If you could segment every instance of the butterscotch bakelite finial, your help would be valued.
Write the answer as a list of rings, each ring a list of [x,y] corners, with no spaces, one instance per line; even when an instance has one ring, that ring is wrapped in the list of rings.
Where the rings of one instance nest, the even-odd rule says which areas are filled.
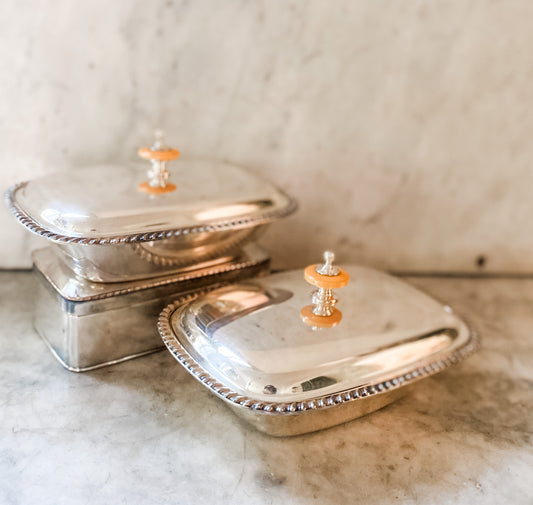
[[[333,289],[338,289],[347,285],[350,278],[348,273],[344,270],[337,266],[333,265],[334,257],[334,253],[327,250],[324,254],[324,264],[320,265],[311,265],[306,268],[304,272],[304,277],[307,282],[319,288],[312,294],[312,300],[313,304],[305,306],[301,311],[301,317],[304,322],[315,329],[322,328],[330,328],[339,324],[342,318],[342,314],[339,310],[335,308],[336,300],[333,294]]]
[[[149,181],[139,184],[139,190],[146,193],[156,195],[172,192],[176,189],[176,185],[167,181],[170,175],[166,167],[166,163],[179,157],[180,153],[178,150],[164,146],[164,132],[159,129],[155,131],[155,140],[154,145],[150,148],[140,148],[137,153],[141,158],[151,160],[152,166],[148,172]]]

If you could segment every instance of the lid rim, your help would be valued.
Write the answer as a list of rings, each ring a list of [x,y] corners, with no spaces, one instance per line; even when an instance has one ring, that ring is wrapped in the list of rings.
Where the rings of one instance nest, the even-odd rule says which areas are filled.
[[[211,233],[226,230],[235,230],[249,228],[271,223],[276,220],[287,216],[295,212],[298,206],[295,199],[280,189],[276,189],[287,199],[287,205],[282,208],[264,212],[255,217],[246,217],[197,225],[159,230],[151,232],[122,235],[118,234],[106,237],[79,237],[57,233],[43,226],[26,212],[16,200],[16,193],[27,185],[29,181],[24,181],[9,187],[4,194],[4,199],[9,210],[19,222],[32,232],[57,243],[64,243],[86,245],[113,245],[125,243],[151,242],[188,234],[203,233]]]
[[[473,354],[479,347],[479,337],[477,332],[462,318],[469,331],[469,338],[464,344],[439,358],[421,361],[412,368],[399,374],[395,372],[389,377],[368,384],[355,386],[332,393],[292,402],[282,401],[267,401],[245,395],[236,391],[229,386],[223,384],[200,365],[196,361],[182,345],[173,330],[170,321],[173,313],[181,307],[175,304],[169,304],[160,314],[157,326],[165,346],[178,362],[196,379],[218,396],[236,407],[240,407],[270,415],[292,415],[311,410],[320,410],[340,404],[364,399],[371,396],[392,391],[413,383],[425,377],[431,376],[459,362]]]
[[[243,258],[237,261],[232,261],[188,272],[167,274],[161,277],[113,283],[114,286],[121,285],[103,293],[77,296],[70,295],[64,291],[56,281],[55,276],[50,274],[41,262],[39,257],[43,251],[49,248],[35,250],[32,254],[33,266],[50,284],[56,293],[66,301],[80,303],[97,301],[140,292],[155,288],[159,288],[175,284],[197,281],[207,277],[221,276],[233,272],[264,267],[268,267],[270,259],[266,253],[262,252],[255,258],[251,256]],[[223,280],[216,282],[213,286],[221,287],[229,282]]]

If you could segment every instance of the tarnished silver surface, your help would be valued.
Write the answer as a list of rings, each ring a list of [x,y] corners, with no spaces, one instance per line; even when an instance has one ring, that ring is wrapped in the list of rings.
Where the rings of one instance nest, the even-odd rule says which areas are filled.
[[[143,165],[119,166],[99,166],[66,174],[55,174],[13,186],[5,194],[8,206],[17,219],[31,231],[47,238],[57,244],[58,251],[66,265],[80,275],[96,282],[117,282],[160,275],[166,272],[176,271],[195,263],[235,254],[240,247],[254,239],[264,226],[293,212],[296,207],[294,200],[270,183],[243,169],[228,164],[199,160],[178,161],[174,162],[173,179],[177,186],[175,191],[159,195],[150,195],[137,190],[144,177]]]
[[[159,330],[168,349],[190,373],[228,403],[236,413],[251,422],[259,429],[273,435],[293,435],[326,428],[368,413],[391,402],[404,392],[406,386],[447,367],[472,352],[476,346],[476,337],[452,310],[400,280],[373,270],[350,265],[347,269],[353,280],[343,291],[343,318],[338,326],[315,331],[300,320],[300,309],[309,301],[309,290],[301,271],[286,272],[218,289],[181,306],[171,305],[160,314]]]
[[[35,273],[37,278],[34,319],[35,328],[61,363],[69,370],[78,372],[90,370],[140,356],[161,349],[162,343],[156,328],[157,315],[165,305],[173,301],[178,304],[191,299],[200,293],[228,282],[249,278],[267,272],[269,264],[268,255],[257,246],[251,244],[234,259],[223,264],[202,268],[182,274],[165,276],[155,279],[117,283],[94,283],[82,278],[73,276],[71,271],[59,262],[49,247],[34,252],[33,256]]]

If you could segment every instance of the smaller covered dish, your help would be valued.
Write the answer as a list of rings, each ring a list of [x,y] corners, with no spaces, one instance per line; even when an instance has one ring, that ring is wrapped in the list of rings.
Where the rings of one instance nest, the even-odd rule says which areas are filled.
[[[202,160],[174,161],[171,178],[166,164],[178,156],[179,152],[164,145],[162,137],[159,133],[154,146],[139,150],[139,156],[151,160],[151,167],[146,177],[146,165],[100,166],[47,176],[15,185],[5,193],[8,207],[21,223],[31,231],[50,240],[56,253],[65,264],[78,275],[95,282],[120,282],[146,278],[194,269],[196,264],[210,261],[213,265],[227,262],[238,255],[243,245],[254,240],[270,222],[293,213],[296,207],[294,200],[271,183],[241,168],[226,163]]]
[[[235,412],[260,430],[275,436],[294,435],[314,431],[345,422],[378,409],[404,394],[408,386],[423,378],[437,373],[471,353],[476,348],[476,336],[451,309],[402,281],[371,269],[350,265],[343,269],[333,266],[333,254],[326,253],[324,265],[310,265],[305,271],[287,271],[217,289],[181,305],[171,304],[159,315],[159,331],[169,351],[197,380],[227,403]],[[313,294],[309,284],[318,288]],[[339,289],[337,299],[333,289]]]

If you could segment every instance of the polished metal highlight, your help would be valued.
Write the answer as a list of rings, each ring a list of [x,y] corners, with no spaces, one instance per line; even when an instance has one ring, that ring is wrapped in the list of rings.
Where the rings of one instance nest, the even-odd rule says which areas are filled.
[[[358,280],[343,289],[343,322],[337,326],[316,331],[299,321],[299,310],[308,298],[308,287],[300,271],[285,272],[217,289],[179,307],[171,304],[161,313],[158,326],[165,345],[178,361],[198,380],[232,407],[235,413],[249,421],[260,430],[276,436],[294,435],[322,429],[350,420],[378,409],[404,394],[406,387],[425,377],[435,374],[469,355],[477,347],[477,337],[452,310],[398,279],[367,268],[351,266],[346,270]]]

